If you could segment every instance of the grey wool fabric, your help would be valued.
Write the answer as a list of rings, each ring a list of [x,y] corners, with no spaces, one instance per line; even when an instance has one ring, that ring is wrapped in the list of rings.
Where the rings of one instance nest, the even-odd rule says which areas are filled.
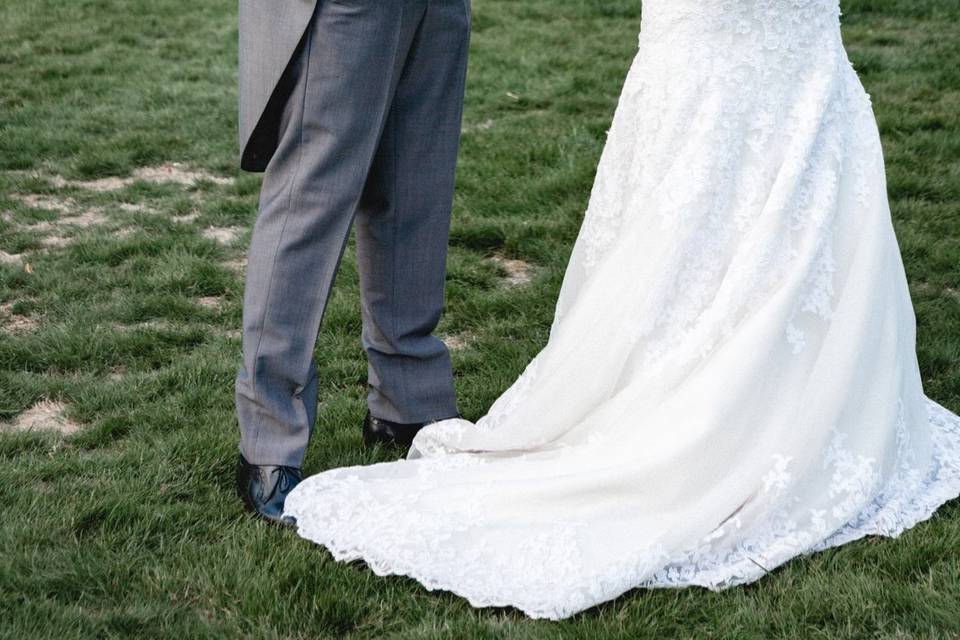
[[[433,333],[442,310],[455,166],[459,142],[470,23],[469,0],[319,0],[315,6],[302,0],[240,0],[240,109],[241,167],[264,171],[259,210],[249,247],[243,309],[243,357],[234,385],[243,456],[253,464],[300,466],[316,418],[318,381],[314,350],[320,325],[351,227],[355,225],[361,294],[362,342],[368,357],[369,408],[373,416],[406,424],[456,416],[457,412],[448,348]]]

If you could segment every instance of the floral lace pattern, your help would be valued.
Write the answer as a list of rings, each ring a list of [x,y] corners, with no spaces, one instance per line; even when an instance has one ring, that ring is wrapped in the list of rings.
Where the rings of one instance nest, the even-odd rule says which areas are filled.
[[[914,315],[888,209],[881,145],[870,103],[842,47],[837,0],[646,0],[637,56],[628,73],[559,298],[549,342],[477,425],[458,419],[432,424],[419,433],[406,461],[330,470],[305,480],[288,497],[286,512],[297,518],[299,534],[328,548],[337,560],[363,559],[376,573],[410,575],[430,589],[452,590],[477,606],[513,606],[536,618],[561,619],[638,587],[702,586],[717,590],[755,580],[792,558],[869,535],[898,536],[960,493],[960,418],[924,396],[916,359]]]

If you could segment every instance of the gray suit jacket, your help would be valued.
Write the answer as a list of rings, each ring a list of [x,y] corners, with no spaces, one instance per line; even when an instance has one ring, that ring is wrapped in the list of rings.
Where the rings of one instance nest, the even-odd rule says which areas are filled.
[[[284,72],[306,31],[318,0],[239,0],[239,135],[241,168],[251,171],[264,171],[277,145],[279,116],[290,89],[289,82],[283,82]]]

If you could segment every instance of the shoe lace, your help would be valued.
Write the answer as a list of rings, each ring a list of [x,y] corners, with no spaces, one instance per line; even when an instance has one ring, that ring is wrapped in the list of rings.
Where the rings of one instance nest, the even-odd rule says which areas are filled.
[[[285,466],[279,466],[271,472],[279,474],[279,476],[275,485],[274,493],[279,489],[280,491],[285,493],[294,486],[299,478],[297,473],[293,468]]]

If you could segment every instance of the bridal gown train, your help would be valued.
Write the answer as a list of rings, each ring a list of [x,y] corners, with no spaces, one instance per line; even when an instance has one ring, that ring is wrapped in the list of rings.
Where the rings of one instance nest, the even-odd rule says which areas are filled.
[[[410,575],[430,589],[454,591],[476,606],[514,606],[533,617],[560,619],[637,587],[705,586],[716,590],[754,580],[793,557],[869,535],[896,536],[960,493],[960,418],[924,396],[915,353],[915,320],[888,206],[881,146],[871,105],[842,47],[837,0],[646,0],[638,52],[629,72],[604,148],[584,221],[564,279],[548,344],[478,423],[450,419],[423,429],[405,461],[330,470],[303,481],[288,498],[285,511],[296,518],[299,534],[328,548],[337,560],[364,559],[376,573]]]

